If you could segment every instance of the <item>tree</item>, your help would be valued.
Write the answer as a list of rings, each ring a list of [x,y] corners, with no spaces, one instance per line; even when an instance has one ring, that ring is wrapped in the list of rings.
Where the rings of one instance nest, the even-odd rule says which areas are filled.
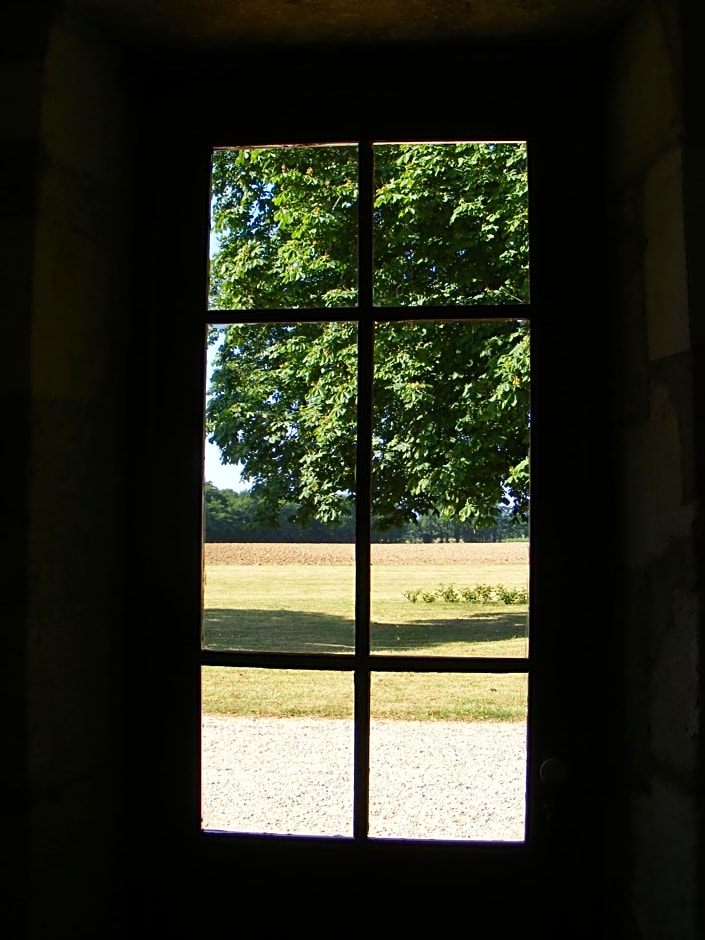
[[[522,519],[528,511],[529,339],[526,321],[506,319],[380,322],[376,327],[373,435],[373,510],[378,527],[398,526],[421,515],[435,514],[481,526],[494,524],[500,504]],[[355,322],[239,323],[227,327],[215,362],[207,411],[208,432],[227,462],[238,463],[264,511],[273,520],[280,506],[291,503],[301,524],[314,517],[328,523],[349,518],[355,471],[357,350]],[[374,298],[376,306],[503,304],[528,300],[528,231],[525,150],[518,144],[456,144],[452,145],[385,145],[375,149],[374,249]],[[219,151],[214,158],[212,214],[217,243],[210,270],[211,305],[223,309],[355,308],[357,285],[356,254],[357,171],[355,147],[340,146]]]
[[[261,521],[266,514],[257,495],[249,491],[237,492],[227,489],[220,490],[210,482],[204,484],[204,519],[205,523],[204,540],[208,542],[285,542],[289,541],[317,543],[326,542],[354,542],[355,532],[353,519],[349,518],[336,525],[326,525],[316,519],[312,519],[304,526],[292,526],[287,524],[291,515],[295,513],[296,507],[286,504],[281,507],[278,518],[266,525]]]

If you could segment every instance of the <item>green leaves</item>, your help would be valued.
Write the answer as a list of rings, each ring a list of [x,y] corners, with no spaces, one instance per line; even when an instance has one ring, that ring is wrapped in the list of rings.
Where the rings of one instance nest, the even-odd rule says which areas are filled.
[[[500,503],[525,518],[529,497],[529,332],[526,320],[379,323],[376,327],[372,471],[373,511],[382,527],[436,514],[482,526],[494,523]],[[357,350],[356,324],[325,323],[229,325],[215,363],[207,409],[207,431],[228,462],[242,464],[244,475],[274,519],[281,504],[291,505],[299,522],[314,518],[330,522],[348,519],[355,489]],[[374,302],[377,307],[516,303],[528,300],[528,211],[525,149],[519,144],[380,145],[375,147],[374,243]],[[221,309],[283,309],[306,307],[354,307],[357,302],[357,153],[352,146],[220,151],[214,155],[212,213],[217,245],[210,267],[211,305]]]
[[[229,463],[242,463],[244,473],[271,508],[273,518],[280,502],[300,504],[297,517],[302,523],[313,517],[329,522],[347,517],[354,484],[356,433],[356,326],[349,323],[288,325],[271,324],[228,326],[226,339],[216,359],[207,411],[207,429]]]
[[[267,148],[251,150],[215,151],[212,172],[212,231],[217,237],[217,249],[210,263],[210,305],[217,309],[259,309],[349,305],[357,292],[356,247],[357,155],[354,147],[341,146],[325,148]]]
[[[381,145],[375,148],[377,186],[375,196],[375,303],[379,305],[406,305],[501,303],[525,302],[528,298],[528,208],[525,147],[517,144],[467,144]]]

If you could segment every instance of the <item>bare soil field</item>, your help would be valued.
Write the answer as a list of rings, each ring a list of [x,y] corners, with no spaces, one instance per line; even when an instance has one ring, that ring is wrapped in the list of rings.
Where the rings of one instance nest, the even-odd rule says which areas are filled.
[[[523,542],[495,543],[372,544],[371,549],[373,564],[387,565],[456,564],[517,564],[528,563],[528,542]],[[335,565],[354,565],[354,548],[353,544],[329,543],[325,544],[305,543],[205,543],[205,565],[285,565],[300,564]]]

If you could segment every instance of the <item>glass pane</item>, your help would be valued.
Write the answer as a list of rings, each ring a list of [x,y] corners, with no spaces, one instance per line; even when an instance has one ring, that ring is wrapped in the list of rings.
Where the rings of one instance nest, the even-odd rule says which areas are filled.
[[[336,548],[349,549],[352,557],[352,546],[331,546],[335,551],[329,553],[325,544],[273,543],[206,543],[206,561],[203,648],[215,650],[246,650],[307,653],[343,653],[352,651],[354,643],[354,563]]]
[[[468,675],[422,673],[412,674],[375,673],[371,678],[370,789],[370,836],[385,838],[520,842],[525,840],[527,753],[527,676],[514,674]]]
[[[471,143],[380,144],[375,146],[374,303],[378,306],[505,304],[527,303],[529,296],[528,183],[525,142],[519,142]]]
[[[352,833],[353,799],[353,682],[350,673],[299,670],[229,669],[203,666],[202,771],[202,829],[237,832],[351,837]]]
[[[290,652],[350,652],[354,644],[354,492],[356,436],[356,325],[347,323],[310,324],[238,324],[212,333],[206,408],[205,527],[205,564],[203,643],[206,648]],[[238,473],[237,483],[222,487],[213,484],[223,460]]]
[[[215,309],[289,309],[305,307],[354,307],[357,301],[357,147],[349,145],[216,150],[212,159],[211,196],[211,233],[209,251],[209,305]]]
[[[529,365],[529,334],[527,321],[488,322],[412,322],[379,324],[375,341],[373,451],[372,477],[373,507],[372,592],[372,652],[456,656],[527,656],[528,594],[529,432],[530,410]]]

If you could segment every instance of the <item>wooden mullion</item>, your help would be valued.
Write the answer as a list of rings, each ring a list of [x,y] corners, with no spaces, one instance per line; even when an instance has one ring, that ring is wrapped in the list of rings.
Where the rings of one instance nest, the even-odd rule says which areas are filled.
[[[424,673],[489,674],[528,673],[532,667],[529,658],[513,657],[457,657],[398,655],[375,655],[370,658],[370,667],[374,672]]]
[[[532,665],[529,657],[455,657],[373,654],[367,660],[367,669],[377,672],[502,673],[528,673]],[[359,660],[355,655],[342,653],[332,654],[284,653],[242,650],[218,650],[204,649],[201,654],[201,665],[235,668],[302,669],[322,671],[353,671]]]
[[[436,305],[408,307],[389,306],[372,307],[371,298],[357,307],[323,308],[313,307],[309,308],[252,310],[246,309],[208,310],[206,314],[206,324],[216,326],[224,326],[233,323],[285,323],[296,324],[304,322],[353,322],[359,317],[366,319],[374,315],[375,322],[418,321],[442,322],[481,321],[528,320],[541,315],[540,304],[491,304],[462,306],[454,305]]]
[[[361,142],[359,147],[358,182],[358,304],[359,308],[358,337],[357,410],[355,591],[355,661],[354,811],[353,830],[355,840],[366,840],[368,833],[369,801],[369,759],[370,691],[369,663],[370,649],[371,517],[372,391],[374,363],[374,326],[372,321],[373,259],[372,229],[374,184],[372,147],[369,142]]]
[[[222,650],[204,649],[201,653],[201,664],[205,666],[217,666],[227,668],[303,669],[318,671],[327,671],[352,672],[354,668],[354,656],[350,654],[317,654],[272,652],[245,650]]]
[[[301,308],[249,309],[207,310],[206,321],[209,325],[218,326],[224,326],[236,323],[270,323],[295,325],[303,323],[353,322],[357,320],[359,313],[358,309],[352,307],[326,308],[314,307],[310,308]]]

